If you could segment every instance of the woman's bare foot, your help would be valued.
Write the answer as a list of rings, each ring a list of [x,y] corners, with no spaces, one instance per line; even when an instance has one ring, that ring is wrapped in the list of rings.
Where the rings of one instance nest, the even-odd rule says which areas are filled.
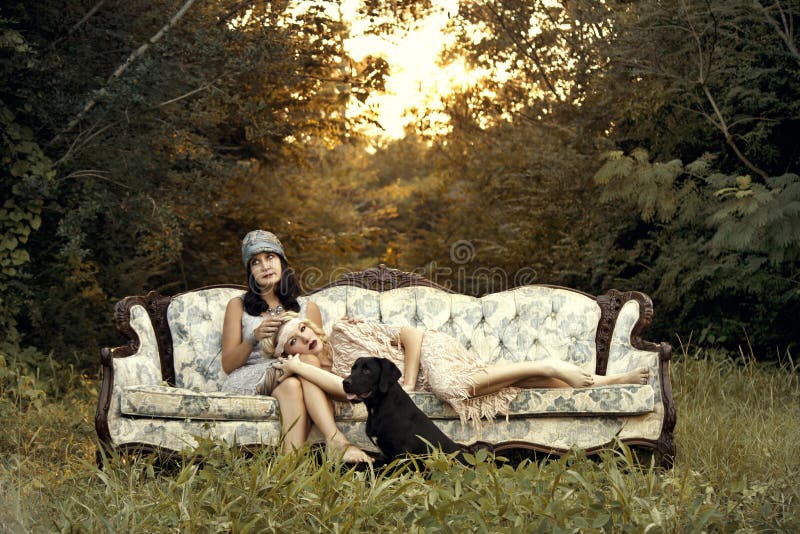
[[[408,393],[410,393],[414,391],[415,389],[415,385],[413,384],[403,384],[402,387],[402,389]]]
[[[551,367],[551,377],[560,379],[574,388],[584,387],[588,387],[595,384],[593,375],[585,371],[574,364],[556,359],[546,361]]]
[[[649,383],[649,368],[645,367],[641,367],[629,372],[613,375],[595,375],[595,385],[628,384],[636,384],[645,385]]]
[[[326,447],[329,453],[336,457],[340,457],[344,463],[372,463],[374,459],[362,450],[354,445],[346,441],[333,440],[327,442]]]
[[[350,444],[343,453],[342,458],[343,462],[348,463],[373,463],[373,458],[367,454],[362,450],[354,445]]]

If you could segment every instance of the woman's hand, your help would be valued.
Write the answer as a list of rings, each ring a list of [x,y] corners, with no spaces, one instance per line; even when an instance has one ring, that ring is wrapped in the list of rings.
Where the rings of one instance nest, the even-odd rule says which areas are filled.
[[[254,329],[252,336],[254,340],[254,345],[256,345],[266,338],[274,338],[280,328],[283,321],[280,317],[269,317]]]
[[[284,372],[278,379],[279,383],[286,378],[295,374],[299,365],[304,365],[298,354],[294,354],[287,357],[278,359],[272,366]]]

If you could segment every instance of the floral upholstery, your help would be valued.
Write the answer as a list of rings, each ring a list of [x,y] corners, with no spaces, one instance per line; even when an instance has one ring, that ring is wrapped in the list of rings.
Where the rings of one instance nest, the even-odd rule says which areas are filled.
[[[125,387],[121,399],[121,412],[126,415],[205,420],[278,420],[278,403],[273,397],[195,391],[159,385]],[[520,393],[511,405],[509,416],[544,415],[630,415],[646,413],[653,410],[653,390],[651,386],[614,385],[587,389],[548,389],[526,390]],[[449,419],[458,417],[454,410],[431,393],[414,391],[411,395],[417,405],[432,419]],[[347,402],[337,402],[337,419],[366,420],[366,412]]]
[[[457,294],[449,294],[434,288],[422,287],[401,288],[380,293],[365,289],[349,287],[336,287],[310,297],[320,306],[326,331],[337,320],[344,316],[377,321],[393,325],[409,325],[442,331],[452,336],[488,362],[534,360],[557,356],[594,371],[596,330],[601,310],[594,299],[569,290],[537,286],[526,286],[478,298]]]
[[[233,288],[214,288],[206,290],[186,293],[173,298],[168,308],[167,317],[172,336],[175,373],[177,387],[200,391],[218,391],[226,375],[221,367],[221,349],[222,327],[225,310],[228,302],[243,291]]]
[[[175,296],[166,313],[172,337],[177,389],[162,383],[155,333],[143,306],[131,308],[131,324],[141,342],[136,355],[113,359],[114,381],[108,419],[113,444],[146,444],[173,450],[194,446],[199,435],[241,444],[276,444],[281,436],[277,403],[272,397],[238,396],[218,392],[225,375],[220,366],[222,321],[227,302],[242,291],[235,288],[209,288]],[[574,291],[540,286],[527,286],[477,298],[424,287],[411,287],[382,292],[340,285],[309,297],[320,306],[326,330],[343,316],[435,329],[450,334],[488,362],[534,360],[550,357],[563,358],[593,372],[595,368],[595,335],[601,312],[596,300]],[[649,385],[604,386],[577,390],[559,389],[525,390],[514,400],[508,420],[485,421],[483,425],[462,424],[451,408],[428,393],[414,393],[414,399],[453,440],[467,444],[482,440],[496,444],[526,442],[556,449],[597,447],[621,439],[658,440],[664,416],[657,353],[633,348],[630,335],[640,313],[637,302],[629,300],[621,309],[612,338],[607,372],[617,373],[645,366],[652,372]],[[350,440],[370,451],[376,448],[365,436],[363,405],[354,408],[348,403],[336,403],[337,421]]]
[[[211,420],[277,420],[279,411],[276,398],[267,396],[243,395],[214,392],[201,392],[168,386],[153,385],[125,387],[121,399],[121,412],[126,415],[188,419]]]
[[[137,437],[142,433],[139,427],[131,432],[128,418],[122,416],[119,405],[122,394],[122,389],[128,384],[154,385],[162,384],[162,375],[155,332],[148,314],[144,307],[140,305],[133,305],[130,311],[130,323],[141,343],[136,353],[127,357],[112,358],[114,380],[111,401],[108,412],[108,422],[109,432],[114,443],[129,443],[130,437]]]
[[[631,343],[631,333],[640,315],[639,304],[635,301],[628,301],[621,309],[618,315],[614,330],[612,334],[609,358],[609,365],[617,369],[621,363],[624,371],[628,364],[629,354],[638,350],[633,347]]]
[[[130,324],[140,340],[140,348],[135,354],[123,359],[119,358],[114,358],[114,368],[115,384],[160,384],[162,380],[161,366],[158,354],[158,349],[155,332],[147,312],[143,306],[135,305],[131,307],[130,318]]]
[[[645,416],[627,417],[549,417],[500,419],[485,422],[480,428],[469,425],[462,425],[458,419],[436,420],[437,426],[458,443],[473,444],[479,441],[488,442],[498,445],[525,442],[565,450],[575,446],[587,449],[610,443],[616,438],[622,439],[640,437],[642,426],[639,421]],[[259,444],[276,445],[280,438],[278,421],[224,421],[156,418],[120,417],[116,428],[114,444],[143,444],[178,451],[197,446],[197,437],[201,437],[223,440],[230,444],[249,445]],[[368,451],[378,452],[366,435],[363,420],[342,420],[337,425],[351,442]],[[309,439],[319,441],[318,433]]]
[[[651,386],[613,385],[584,389],[546,389],[524,390],[515,398],[510,407],[509,418],[535,415],[635,415],[653,412],[653,390]],[[447,404],[429,392],[413,392],[411,396],[415,403],[432,419],[458,419],[456,412]],[[366,420],[366,413],[361,410],[353,410],[354,405],[346,402],[338,403],[337,420]]]

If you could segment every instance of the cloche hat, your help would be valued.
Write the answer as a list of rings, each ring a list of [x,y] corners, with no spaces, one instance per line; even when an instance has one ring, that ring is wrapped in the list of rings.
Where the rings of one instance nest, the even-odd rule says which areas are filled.
[[[248,262],[254,255],[264,252],[272,252],[279,255],[285,262],[286,259],[282,245],[280,241],[276,235],[268,231],[262,230],[253,230],[246,235],[242,242],[242,258],[245,268],[247,268]]]

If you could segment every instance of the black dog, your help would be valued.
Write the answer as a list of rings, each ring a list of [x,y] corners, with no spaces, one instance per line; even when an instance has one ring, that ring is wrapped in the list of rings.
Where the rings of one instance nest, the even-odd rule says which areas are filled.
[[[361,357],[356,360],[351,369],[351,374],[343,382],[344,391],[351,402],[364,402],[368,410],[366,429],[367,436],[379,447],[388,461],[407,454],[428,454],[430,446],[437,447],[446,453],[458,452],[457,458],[461,463],[466,463],[462,453],[462,448],[443,433],[416,405],[398,383],[401,373],[395,364],[388,359],[372,357]]]

